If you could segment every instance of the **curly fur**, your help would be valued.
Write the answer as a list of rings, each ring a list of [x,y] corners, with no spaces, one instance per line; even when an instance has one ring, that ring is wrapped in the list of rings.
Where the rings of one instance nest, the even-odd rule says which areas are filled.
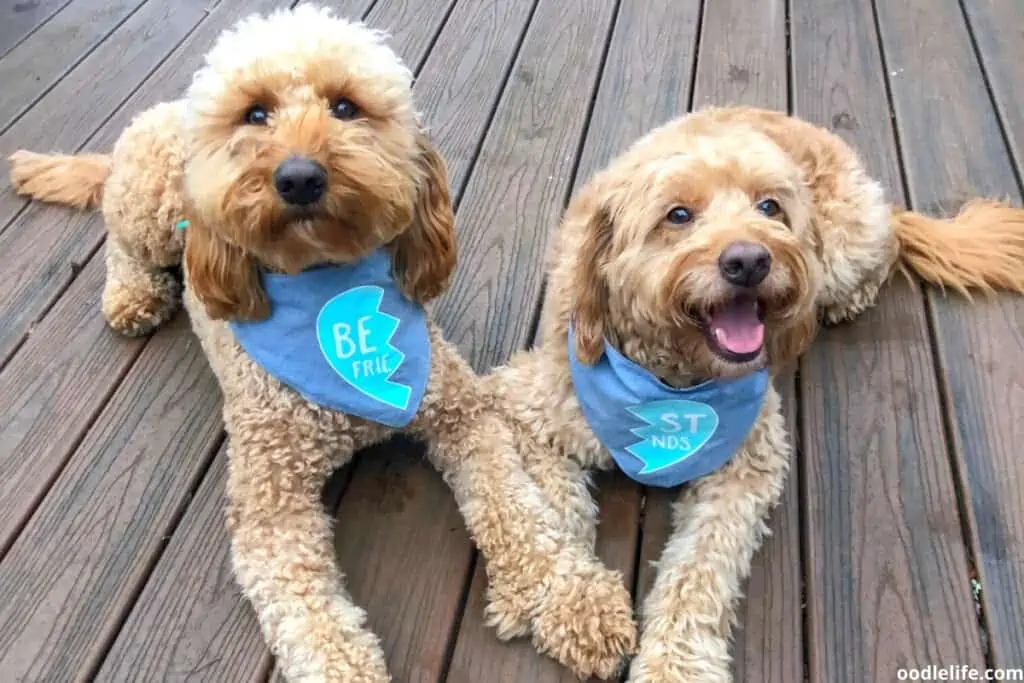
[[[969,288],[1024,290],[1024,210],[987,202],[970,204],[958,217],[945,221],[889,209],[879,184],[868,177],[854,152],[833,134],[782,114],[747,108],[709,109],[675,120],[648,134],[589,181],[572,200],[551,248],[540,345],[516,356],[486,379],[500,413],[513,425],[529,472],[562,512],[565,527],[583,543],[593,544],[597,511],[588,489],[588,468],[610,468],[614,462],[589,429],[577,402],[569,372],[567,326],[574,324],[577,357],[584,363],[598,359],[604,339],[673,386],[688,386],[708,379],[737,376],[767,365],[773,375],[802,354],[814,338],[819,320],[833,322],[851,318],[873,304],[880,288],[895,269],[909,270],[932,282],[965,291]],[[660,558],[655,584],[644,602],[641,643],[628,678],[635,683],[723,683],[731,680],[728,644],[744,577],[767,529],[765,519],[781,495],[791,453],[777,393],[770,389],[759,418],[745,443],[726,466],[686,487],[674,509],[673,532]],[[755,289],[764,309],[767,336],[757,359],[731,363],[712,350],[702,322],[708,311],[736,294],[714,265],[724,247],[738,239],[762,244],[773,256],[770,275]],[[696,218],[685,226],[670,224],[664,218],[674,206],[688,206]],[[783,211],[770,218],[754,209],[762,198],[776,199]]]
[[[184,262],[184,304],[224,395],[224,417],[229,438],[228,520],[235,573],[288,680],[360,683],[390,681],[379,642],[348,595],[333,556],[331,521],[320,505],[320,492],[329,474],[362,447],[389,437],[394,430],[314,405],[264,372],[235,341],[228,320],[264,318],[271,306],[261,288],[258,267],[293,273],[322,262],[348,263],[385,244],[392,252],[396,278],[407,296],[423,303],[443,292],[455,263],[454,219],[444,163],[419,126],[411,98],[411,74],[376,32],[304,5],[298,9],[244,20],[219,38],[182,101],[161,104],[140,115],[122,135],[109,158],[14,155],[12,176],[18,190],[37,199],[86,207],[100,197],[109,232],[103,311],[113,328],[127,334],[144,334],[169,318],[180,300],[177,284],[163,269]],[[487,617],[502,638],[532,631],[534,643],[582,676],[611,677],[634,648],[636,628],[621,575],[603,568],[588,547],[562,531],[558,515],[523,468],[514,448],[514,433],[491,410],[480,380],[431,322],[432,365],[426,395],[408,433],[430,441],[429,457],[453,490],[472,535],[485,559],[490,584]],[[291,154],[314,158],[329,171],[326,194],[312,212],[295,213],[278,198],[272,183],[273,168]],[[328,115],[329,102],[343,95],[359,105],[360,116],[342,121]],[[245,112],[255,103],[270,111],[268,126],[245,125]],[[186,231],[174,230],[183,217],[190,222]]]

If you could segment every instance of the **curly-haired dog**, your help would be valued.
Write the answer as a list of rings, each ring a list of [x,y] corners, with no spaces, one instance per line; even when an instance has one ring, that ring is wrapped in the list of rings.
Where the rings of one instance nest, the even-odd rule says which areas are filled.
[[[943,221],[887,207],[881,187],[867,176],[854,152],[831,133],[781,114],[745,108],[711,109],[675,120],[648,134],[588,182],[572,201],[552,247],[540,347],[521,354],[488,377],[501,409],[517,426],[528,469],[564,514],[567,526],[582,540],[593,542],[596,510],[587,489],[586,468],[616,466],[643,484],[668,487],[690,482],[675,509],[673,532],[660,559],[657,580],[645,602],[639,652],[629,679],[638,683],[719,683],[730,680],[729,638],[744,577],[766,530],[765,517],[779,499],[791,457],[778,397],[769,379],[808,348],[820,319],[837,323],[868,308],[895,267],[915,271],[929,281],[956,288],[1024,290],[1024,211],[984,201],[970,204],[955,220]]]
[[[12,179],[21,194],[85,208],[101,201],[109,232],[103,310],[113,328],[129,335],[145,333],[169,318],[180,296],[175,279],[161,269],[184,262],[185,306],[223,392],[229,447],[228,516],[235,572],[289,681],[379,682],[389,679],[379,640],[364,627],[365,615],[350,599],[334,561],[331,524],[319,495],[328,475],[361,448],[401,430],[430,441],[429,457],[451,486],[473,537],[484,555],[490,581],[488,617],[502,636],[512,635],[505,624],[528,625],[536,645],[581,675],[611,676],[635,645],[631,600],[619,574],[604,569],[588,548],[561,531],[558,515],[523,469],[510,430],[488,411],[479,380],[430,320],[421,305],[442,293],[455,263],[454,220],[444,164],[419,127],[411,98],[411,75],[378,33],[305,5],[296,10],[245,19],[218,39],[182,100],[159,105],[140,115],[122,135],[110,156],[13,155]]]

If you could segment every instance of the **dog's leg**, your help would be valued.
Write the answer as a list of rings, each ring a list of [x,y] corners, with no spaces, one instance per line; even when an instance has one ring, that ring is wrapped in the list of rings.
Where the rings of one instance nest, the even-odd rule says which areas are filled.
[[[181,303],[181,287],[175,277],[167,271],[139,260],[129,255],[112,235],[106,240],[106,279],[102,295],[102,312],[113,329],[128,336],[140,336],[148,333],[172,317]]]
[[[538,485],[561,519],[563,528],[571,537],[592,551],[595,547],[598,518],[598,506],[590,490],[591,478],[590,471],[574,457],[570,457],[554,447],[540,445],[532,435],[520,434],[517,438],[517,449],[523,458],[527,473]]]
[[[453,348],[435,338],[435,359],[431,387],[418,416],[414,431],[431,441],[430,457],[453,490],[468,527],[485,560],[490,586],[487,620],[503,639],[523,634],[520,627],[526,622],[532,627],[534,645],[583,677],[609,678],[621,669],[624,657],[633,651],[636,636],[629,594],[620,573],[606,569],[584,545],[570,539],[536,483],[526,473],[515,447],[511,429],[489,409],[476,377]]]
[[[338,433],[330,433],[323,414],[283,404],[276,411],[266,405],[250,406],[233,397],[226,412],[229,440],[228,520],[235,577],[255,609],[266,639],[289,683],[384,683],[390,680],[379,640],[364,626],[365,614],[347,595],[334,555],[332,523],[321,502],[321,491],[331,471],[348,457],[337,458],[338,451],[349,457],[355,444],[343,424],[334,426]]]
[[[598,517],[598,508],[590,489],[590,468],[596,464],[599,445],[578,414],[574,399],[551,391],[550,387],[536,384],[549,382],[550,372],[545,369],[543,355],[536,353],[520,355],[512,364],[497,369],[483,381],[484,388],[493,398],[501,420],[514,428],[516,450],[522,458],[526,472],[538,486],[559,519],[563,532],[590,552],[594,552]],[[510,636],[530,633],[532,615],[517,608],[515,602],[498,593],[492,587],[489,597],[489,612],[500,625],[500,632]],[[556,446],[555,442],[569,444],[569,449]]]
[[[610,459],[580,414],[578,403],[571,388],[551,387],[551,376],[556,370],[547,354],[539,351],[519,355],[508,365],[497,369],[484,379],[484,388],[492,397],[501,419],[515,428],[516,448],[522,458],[527,472],[539,486],[563,522],[563,527],[572,537],[591,549],[595,546],[598,515],[598,508],[590,489],[590,469],[608,465]]]
[[[698,481],[682,495],[674,510],[673,532],[659,561],[656,581],[644,604],[640,651],[631,668],[630,683],[724,683],[731,682],[729,640],[743,580],[748,576],[753,555],[767,531],[765,517],[780,498],[788,468],[790,450],[779,408],[778,394],[771,390],[762,416],[744,447],[725,468]]]

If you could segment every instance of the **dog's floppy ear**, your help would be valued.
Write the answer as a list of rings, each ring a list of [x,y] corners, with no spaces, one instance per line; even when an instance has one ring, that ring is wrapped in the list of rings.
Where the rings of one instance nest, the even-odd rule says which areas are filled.
[[[402,291],[413,300],[424,303],[439,296],[446,288],[456,263],[455,217],[449,194],[448,177],[445,162],[423,132],[417,136],[420,153],[419,164],[422,176],[417,192],[413,221],[391,244],[395,271]]]
[[[189,287],[203,304],[210,318],[219,320],[252,321],[264,319],[269,315],[270,307],[260,281],[259,273],[255,260],[241,248],[226,241],[190,216],[187,227],[184,258]]]
[[[575,249],[575,259],[570,277],[573,296],[571,314],[576,357],[579,361],[589,365],[598,361],[603,353],[609,302],[608,285],[602,271],[607,258],[613,229],[612,217],[607,207],[601,202],[594,201],[592,197],[580,197],[567,212],[566,220],[581,223],[574,232],[582,237]]]

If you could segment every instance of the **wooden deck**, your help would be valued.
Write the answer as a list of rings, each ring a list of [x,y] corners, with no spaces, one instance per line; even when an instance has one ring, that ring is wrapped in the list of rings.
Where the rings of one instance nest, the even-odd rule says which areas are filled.
[[[448,335],[483,370],[531,342],[543,284],[542,253],[567,198],[578,184],[641,133],[682,111],[712,103],[745,103],[784,109],[831,128],[852,142],[897,201],[930,212],[950,212],[967,196],[982,194],[1021,200],[1024,131],[1024,17],[1017,0],[498,0],[334,0],[342,12],[391,31],[400,54],[416,69],[419,104],[448,161],[458,209],[462,259],[456,283],[437,310]],[[276,675],[250,609],[232,580],[221,510],[225,469],[218,389],[184,316],[149,339],[125,340],[108,331],[97,308],[103,273],[100,217],[26,204],[12,195],[3,165],[0,196],[0,682],[141,681],[262,682]],[[1024,300],[1007,297],[974,305],[895,282],[879,306],[854,324],[826,332],[784,387],[799,458],[748,587],[736,646],[737,680],[770,683],[895,682],[899,666],[1024,667]],[[396,683],[551,683],[574,679],[525,643],[501,644],[481,623],[483,573],[450,494],[412,444],[396,443],[364,454],[330,486],[325,500],[337,513],[337,553],[353,594],[383,638]],[[10,0],[0,6],[0,154],[18,148],[106,151],[133,114],[179,95],[216,34],[243,14],[289,4],[285,0]],[[669,525],[669,495],[603,477],[600,553],[644,595]]]

